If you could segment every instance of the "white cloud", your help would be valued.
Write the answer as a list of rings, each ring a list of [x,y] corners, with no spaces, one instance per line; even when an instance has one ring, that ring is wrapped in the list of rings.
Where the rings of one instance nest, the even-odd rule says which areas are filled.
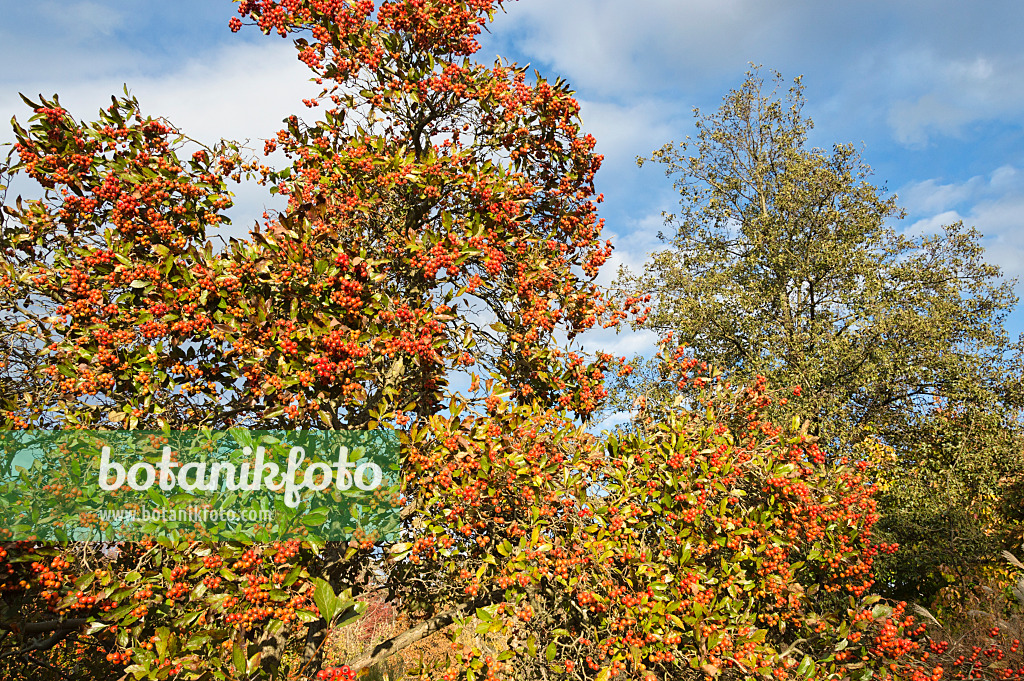
[[[637,355],[651,357],[656,353],[658,336],[654,331],[634,331],[625,326],[621,332],[617,333],[613,330],[609,329],[594,330],[581,337],[584,350],[591,353],[599,351],[605,352],[617,357],[625,357],[629,359]]]
[[[593,134],[597,140],[596,152],[605,155],[607,167],[631,167],[637,156],[646,156],[676,135],[680,127],[679,107],[671,102],[649,99],[622,104],[616,102],[580,99],[581,116],[586,132]],[[688,112],[684,119],[689,124],[690,119]]]
[[[1024,276],[1024,172],[1013,166],[1001,166],[985,176],[975,176],[959,183],[943,183],[933,179],[910,184],[899,194],[914,220],[904,233],[917,236],[939,232],[943,226],[962,220],[966,225],[976,227],[982,235],[988,261],[1001,267],[1006,275],[1012,277]],[[1019,291],[1024,293],[1024,284]]]
[[[797,62],[840,69],[865,56],[911,47],[930,48],[958,59],[975,51],[983,56],[968,63],[970,75],[983,76],[991,65],[984,56],[991,51],[1018,51],[1011,40],[1024,22],[1024,17],[1014,0],[995,0],[982,12],[952,0],[865,0],[855,3],[822,3],[809,0],[782,0],[771,3],[754,0],[637,0],[627,3],[616,0],[521,0],[506,5],[507,16],[499,18],[492,28],[499,40],[515,43],[522,52],[549,63],[572,80],[591,89],[617,93],[641,89],[668,74],[685,75],[694,80],[735,71],[750,59],[785,69]],[[677,82],[676,89],[690,84]]]
[[[977,203],[983,200],[999,200],[1008,195],[1024,192],[1024,172],[1011,165],[1005,165],[997,168],[986,176],[980,175],[973,176],[962,182],[943,183],[938,179],[931,179],[909,183],[897,193],[901,204],[912,214],[925,214],[946,211],[965,202]]]
[[[994,120],[1015,122],[1024,111],[1024,55],[1017,37],[1024,28],[1024,14],[1015,0],[994,0],[982,10],[951,0],[862,0],[853,4],[789,0],[767,3],[756,0],[601,0],[522,0],[507,5],[507,15],[494,22],[492,42],[537,60],[588,92],[588,97],[624,100],[632,96],[666,93],[680,112],[679,99],[706,99],[709,93],[724,94],[722,78],[728,79],[727,87],[738,85],[748,62],[762,63],[791,77],[805,73],[813,104],[843,122],[861,139],[869,125],[883,128],[904,146],[925,147],[936,135],[958,137],[972,122]]]
[[[630,220],[625,223],[621,234],[610,232],[604,237],[611,240],[614,249],[609,259],[602,268],[596,281],[600,286],[609,287],[618,275],[620,268],[625,267],[635,273],[639,273],[650,259],[651,253],[665,245],[656,236],[664,221],[660,213],[651,213],[637,220]]]
[[[934,93],[929,93],[912,102],[908,101],[899,101],[893,104],[888,115],[888,120],[896,140],[905,145],[913,147],[923,147],[928,141],[930,134],[937,133],[956,137],[961,127],[972,119],[971,112]]]
[[[108,4],[88,1],[74,2],[47,0],[41,1],[37,0],[36,9],[51,27],[62,31],[65,39],[84,39],[108,36],[125,24],[126,17],[124,12],[119,11]]]
[[[127,83],[130,92],[139,99],[144,114],[166,118],[190,136],[203,141],[214,141],[222,137],[255,139],[273,136],[281,126],[281,119],[292,113],[301,114],[306,110],[301,101],[318,93],[320,88],[309,82],[309,70],[295,59],[293,47],[282,43],[252,44],[238,43],[188,61],[179,69],[165,75],[136,77]],[[111,95],[121,95],[124,84],[120,79],[106,77],[80,81],[65,82],[49,79],[21,85],[30,92],[59,92],[62,103],[76,118],[90,120],[100,108],[109,105]],[[0,115],[7,121],[13,114],[23,121],[29,112],[16,93],[8,91],[0,95]]]
[[[115,2],[100,0],[89,1],[39,0],[27,2],[0,0],[0,15],[5,19],[0,25],[0,60],[6,66],[0,77],[3,92],[13,89],[33,94],[39,93],[36,84],[46,80],[70,84],[81,78],[88,79],[100,73],[138,73],[141,67],[154,65],[153,55],[129,49],[118,37],[118,32],[129,24],[132,8],[124,6],[125,0]]]
[[[913,62],[914,83],[908,87],[910,96],[903,96],[890,104],[887,119],[897,141],[911,147],[923,147],[936,135],[960,137],[967,126],[973,122],[1014,118],[1024,109],[1024,80],[1021,76],[1024,58],[1020,56],[988,58],[981,56],[965,59],[956,59],[930,53],[923,55],[901,55]]]
[[[922,219],[916,220],[903,230],[903,234],[917,237],[934,234],[941,232],[943,227],[965,219],[962,215],[956,211],[946,211]]]
[[[1021,187],[1024,182],[1024,178],[1022,178],[1022,171],[1010,165],[1004,165],[992,172],[989,184],[990,190],[996,192],[1003,192],[1012,190]]]
[[[599,274],[597,284],[608,289],[617,277],[622,266],[635,273],[640,273],[650,258],[651,253],[664,246],[656,236],[663,221],[661,213],[653,213],[626,223],[626,234],[620,236],[614,234],[610,235],[614,248],[612,255]],[[626,322],[620,332],[613,329],[595,329],[581,336],[582,347],[588,352],[602,351],[617,357],[622,356],[629,358],[639,355],[650,357],[655,354],[658,336],[654,331],[633,331]]]
[[[912,183],[897,194],[902,206],[912,213],[934,213],[944,211],[963,202],[976,194],[980,185],[985,181],[979,175],[961,183],[941,184],[935,179]]]
[[[310,82],[308,69],[295,58],[294,47],[281,41],[255,44],[236,43],[190,60],[171,73],[134,78],[128,83],[129,91],[138,98],[144,115],[166,118],[188,136],[204,143],[215,142],[223,137],[241,141],[252,140],[251,147],[262,155],[262,139],[274,136],[286,115],[310,113],[300,100],[317,95],[321,88]],[[61,102],[78,120],[93,120],[101,107],[109,106],[111,94],[122,95],[123,82],[113,78],[102,77],[88,80],[63,82],[51,80],[33,82],[29,92],[59,92]],[[267,207],[282,208],[285,201],[270,196],[264,187],[244,185],[233,187],[237,201],[228,214],[236,222],[224,231],[231,236],[245,236]],[[23,124],[31,114],[16,92],[8,90],[0,94],[0,121],[16,116]],[[9,127],[0,133],[0,141],[11,141],[13,137]]]
[[[1004,274],[1010,277],[1024,277],[1024,218],[1024,192],[1019,189],[1016,193],[1008,194],[996,200],[984,201],[974,206],[964,223],[975,225],[986,238],[986,257],[988,261],[1001,267]],[[1024,282],[1017,287],[1018,295],[1024,294]]]
[[[754,53],[753,45],[771,41],[769,36],[756,37],[762,27],[773,24],[774,9],[752,0],[648,0],[626,3],[615,0],[521,0],[507,6],[508,16],[498,20],[492,29],[500,39],[514,41],[519,51],[551,65],[574,82],[595,92],[621,94],[646,88],[677,66],[699,66],[718,69],[724,61],[731,67],[749,57],[737,54],[741,51]]]

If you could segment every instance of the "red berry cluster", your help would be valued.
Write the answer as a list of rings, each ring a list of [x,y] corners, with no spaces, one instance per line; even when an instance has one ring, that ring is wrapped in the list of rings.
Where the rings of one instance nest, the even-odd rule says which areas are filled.
[[[347,664],[342,666],[323,669],[318,673],[317,678],[321,681],[351,681],[355,679],[356,675],[355,671],[351,669]]]
[[[286,542],[275,542],[273,546],[277,551],[273,559],[275,563],[281,565],[286,563],[298,554],[301,544],[301,540],[290,540]]]
[[[236,571],[245,571],[251,569],[256,564],[257,556],[255,549],[251,548],[242,553],[238,561],[233,562],[232,569]]]

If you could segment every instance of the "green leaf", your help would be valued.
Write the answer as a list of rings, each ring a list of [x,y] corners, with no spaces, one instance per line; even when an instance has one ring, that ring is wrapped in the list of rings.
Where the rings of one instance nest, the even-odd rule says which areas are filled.
[[[232,653],[232,662],[237,676],[245,675],[247,670],[245,644],[245,636],[241,629],[237,629],[234,638]]]
[[[316,578],[313,580],[314,588],[314,602],[318,608],[323,618],[330,622],[337,612],[338,604],[338,599],[329,583],[321,578]]]
[[[156,631],[157,640],[155,646],[158,657],[165,658],[167,652],[170,634],[169,628],[165,627],[158,627]]]
[[[317,527],[321,526],[326,522],[328,515],[327,509],[323,508],[319,508],[302,516],[301,521],[304,525],[311,527]]]
[[[873,607],[871,611],[872,617],[876,620],[880,620],[888,617],[893,613],[893,608],[884,604],[878,604]]]

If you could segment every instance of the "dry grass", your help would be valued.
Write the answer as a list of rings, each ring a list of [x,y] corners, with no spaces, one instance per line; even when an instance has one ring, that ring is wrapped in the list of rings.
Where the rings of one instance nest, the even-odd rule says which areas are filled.
[[[481,622],[475,618],[471,618],[462,632],[452,641],[453,626],[437,632],[411,645],[370,670],[367,681],[394,681],[419,672],[446,668],[451,660],[461,651],[477,648],[492,656],[505,649],[505,640],[500,636],[475,634],[475,628]],[[406,614],[397,612],[387,603],[371,602],[359,621],[334,631],[325,646],[324,666],[339,666],[415,625]]]
[[[1019,668],[1024,667],[1024,648],[1011,653],[1011,641],[1024,639],[1024,566],[1014,557],[1004,553],[1008,563],[1004,566],[997,566],[979,577],[969,586],[951,586],[941,591],[932,608],[937,616],[919,607],[914,614],[927,623],[929,634],[933,640],[944,640],[950,642],[950,647],[943,657],[947,660],[954,660],[961,655],[969,658],[976,650],[984,650],[994,647],[1002,651],[1006,668]],[[994,629],[999,629],[998,636],[994,637],[989,633]]]

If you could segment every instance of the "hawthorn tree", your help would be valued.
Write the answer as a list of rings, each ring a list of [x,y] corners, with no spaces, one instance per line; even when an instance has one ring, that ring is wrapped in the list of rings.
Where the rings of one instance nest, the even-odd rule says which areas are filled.
[[[890,607],[873,594],[873,559],[898,547],[875,541],[871,533],[878,516],[867,464],[843,458],[829,461],[813,437],[799,431],[799,421],[779,426],[766,416],[776,396],[762,375],[745,387],[733,387],[720,372],[686,356],[686,348],[665,344],[657,359],[665,380],[677,393],[667,414],[640,408],[641,428],[608,440],[608,454],[613,463],[607,504],[597,513],[604,523],[591,529],[586,553],[603,558],[576,588],[579,605],[595,613],[595,654],[585,662],[591,669],[631,672],[635,678],[857,678],[896,661],[918,644],[911,639],[924,631],[900,618],[907,604]]]
[[[925,681],[974,678],[1019,679],[1024,673],[1019,643],[990,623],[977,648],[962,643],[904,602],[885,601],[876,592],[874,561],[899,549],[872,534],[879,519],[877,472],[866,458],[829,457],[798,420],[779,425],[767,416],[776,402],[785,399],[761,377],[747,386],[732,386],[722,374],[686,356],[686,349],[667,345],[657,359],[665,381],[677,392],[670,410],[640,408],[638,427],[596,443],[587,459],[593,493],[564,495],[560,523],[533,525],[531,550],[519,551],[513,541],[500,545],[498,568],[463,575],[470,589],[482,593],[527,584],[516,607],[507,601],[480,606],[476,631],[506,636],[508,664],[496,671],[511,678],[624,679],[655,681],[681,679],[866,679],[876,676]],[[470,672],[495,674],[494,662],[476,650],[464,650],[461,661]]]
[[[915,238],[898,233],[891,224],[903,214],[893,197],[868,182],[870,171],[852,145],[837,145],[828,151],[807,146],[812,122],[803,112],[803,89],[799,79],[783,97],[779,73],[767,85],[760,71],[751,71],[742,86],[728,94],[717,113],[697,117],[697,136],[680,145],[668,144],[645,160],[663,164],[681,195],[681,211],[665,217],[673,232],[641,273],[623,272],[618,283],[629,296],[626,306],[649,309],[636,326],[665,333],[741,383],[763,374],[772,385],[794,387],[787,407],[809,418],[809,431],[825,439],[835,451],[871,437],[893,448],[903,475],[886,498],[882,524],[892,540],[906,540],[904,553],[890,559],[891,595],[929,600],[947,576],[998,556],[992,514],[1005,504],[993,503],[1021,473],[1019,414],[1022,404],[1021,342],[1012,343],[1002,324],[1016,301],[1010,282],[985,261],[979,233],[957,222],[938,234]],[[626,406],[645,395],[653,405],[664,393],[652,365],[623,381],[618,392]],[[923,465],[943,481],[925,490],[915,483]],[[936,410],[961,414],[955,421],[940,422]],[[899,490],[918,489],[913,501]]]
[[[563,81],[530,80],[515,64],[478,65],[471,60],[476,34],[500,4],[488,1],[366,2],[245,0],[237,10],[266,34],[295,35],[299,55],[325,90],[306,106],[323,114],[311,123],[292,115],[263,152],[282,147],[292,163],[274,172],[233,145],[198,146],[165,120],[145,117],[134,98],[115,99],[94,124],[75,120],[55,98],[32,101],[29,125],[15,127],[17,141],[4,175],[25,174],[41,185],[43,197],[5,205],[3,229],[6,353],[3,415],[8,428],[26,429],[397,428],[402,435],[403,538],[391,548],[369,536],[327,545],[273,542],[226,546],[197,538],[118,546],[17,542],[4,547],[3,594],[4,659],[12,676],[50,665],[103,679],[121,670],[137,678],[241,678],[318,673],[328,629],[359,612],[357,600],[366,589],[384,589],[389,601],[414,606],[425,621],[384,650],[388,654],[482,603],[517,602],[530,582],[506,592],[467,587],[462,573],[481,574],[498,563],[497,545],[529,553],[548,540],[523,528],[563,523],[565,490],[586,489],[588,439],[562,412],[585,417],[600,404],[605,356],[592,361],[555,343],[593,326],[604,310],[593,277],[610,252],[596,215],[594,139],[581,134],[577,104]],[[249,174],[289,197],[288,208],[243,240],[215,249],[209,240],[231,202],[226,182]]]

